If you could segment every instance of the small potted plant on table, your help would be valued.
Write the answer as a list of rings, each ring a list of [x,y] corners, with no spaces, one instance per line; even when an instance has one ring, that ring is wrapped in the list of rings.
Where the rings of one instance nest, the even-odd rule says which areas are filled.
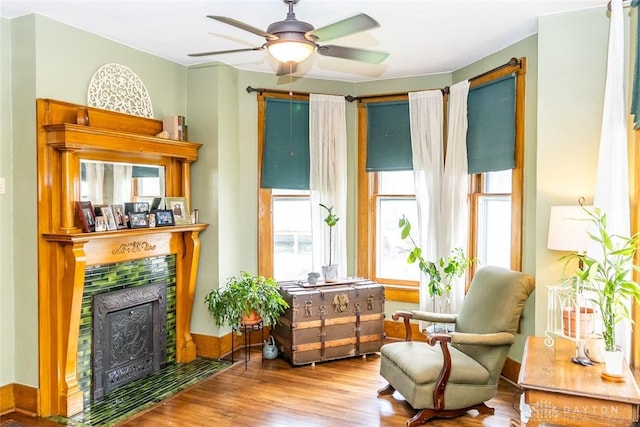
[[[272,326],[278,323],[280,317],[289,306],[280,294],[278,283],[272,278],[252,275],[243,270],[238,277],[233,276],[228,278],[226,286],[211,290],[205,297],[204,301],[210,314],[214,319],[216,325],[221,326],[227,324],[238,330],[243,326],[251,326],[262,321],[265,326]]]
[[[338,276],[338,267],[336,264],[332,264],[332,247],[333,243],[332,236],[332,232],[333,228],[338,223],[339,219],[333,212],[333,206],[329,207],[321,203],[319,205],[327,211],[327,216],[323,219],[329,228],[328,241],[328,264],[322,267],[323,275],[325,282],[337,281]]]

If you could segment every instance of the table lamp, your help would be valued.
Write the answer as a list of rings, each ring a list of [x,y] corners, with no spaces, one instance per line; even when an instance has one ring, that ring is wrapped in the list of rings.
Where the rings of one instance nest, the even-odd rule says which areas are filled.
[[[550,216],[547,249],[569,252],[575,252],[580,255],[586,253],[589,242],[589,238],[588,231],[591,224],[589,215],[585,210],[591,210],[592,206],[584,206],[582,204],[575,206],[552,206]],[[580,268],[582,268],[582,260],[580,260]]]

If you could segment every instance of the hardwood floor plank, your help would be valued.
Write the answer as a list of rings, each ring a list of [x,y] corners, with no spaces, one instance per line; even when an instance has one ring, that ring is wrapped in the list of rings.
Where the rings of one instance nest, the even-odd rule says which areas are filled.
[[[119,427],[229,426],[240,427],[304,427],[343,426],[381,427],[404,426],[407,419],[414,415],[415,411],[398,395],[378,397],[376,391],[387,383],[379,374],[380,355],[371,355],[366,358],[353,358],[321,363],[311,366],[292,367],[282,359],[260,361],[261,347],[252,348],[251,359],[245,372],[244,360],[239,362],[229,369],[188,389],[123,423]],[[518,396],[516,386],[501,380],[496,398],[487,403],[496,409],[494,416],[479,415],[473,411],[466,415],[453,420],[434,420],[426,425],[433,427],[463,426],[509,427],[511,419],[516,419],[520,416],[512,407],[513,398]],[[24,425],[50,427],[54,425],[48,421],[29,418]],[[236,355],[241,358],[241,351]]]

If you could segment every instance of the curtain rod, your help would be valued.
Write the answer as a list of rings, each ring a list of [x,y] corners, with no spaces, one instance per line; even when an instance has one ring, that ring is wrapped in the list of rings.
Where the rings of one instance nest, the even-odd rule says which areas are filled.
[[[248,85],[246,89],[247,93],[258,92],[261,96],[265,92],[276,93],[280,94],[297,95],[310,95],[310,92],[288,91],[280,90],[276,90],[261,88],[255,88]],[[358,99],[358,98],[351,95],[345,95],[344,97],[348,102],[352,102]]]
[[[265,92],[293,95],[308,95],[311,93],[305,92],[289,91],[260,88],[254,88],[250,86],[246,86],[247,93],[257,92],[261,95]],[[469,81],[476,80],[503,68],[514,66],[521,66],[521,61],[514,57],[506,63],[496,67],[488,71],[482,73],[469,79]],[[398,96],[408,94],[405,92],[401,93],[394,93],[378,95],[371,95],[356,97],[349,95],[344,96],[345,100],[349,102],[370,98],[389,97]],[[443,87],[445,88],[440,89],[444,95],[449,93],[449,86]]]
[[[469,79],[470,82],[481,78],[489,74],[497,71],[501,69],[513,66],[517,66],[521,67],[522,63],[518,58],[513,57],[506,63],[498,66],[488,71],[484,72]],[[363,99],[385,97],[390,97],[404,95],[408,93],[404,92],[405,93],[395,93],[379,95],[373,95],[363,96],[355,99]],[[443,95],[449,94],[450,88],[451,87],[447,86],[441,89]]]

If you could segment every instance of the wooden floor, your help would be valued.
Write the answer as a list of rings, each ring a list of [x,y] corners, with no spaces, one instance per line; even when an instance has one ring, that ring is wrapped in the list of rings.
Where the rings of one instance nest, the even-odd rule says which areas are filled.
[[[353,358],[293,368],[282,359],[266,360],[261,364],[260,347],[254,347],[246,372],[244,361],[238,362],[227,370],[203,382],[192,387],[121,424],[122,427],[169,426],[247,426],[273,427],[290,426],[302,427],[337,426],[360,426],[364,427],[389,426],[404,426],[407,419],[415,413],[398,395],[377,397],[376,390],[387,384],[379,375],[379,355],[370,355],[365,358]],[[518,419],[518,413],[512,408],[512,403],[518,396],[516,387],[501,379],[497,397],[487,404],[495,408],[495,416],[479,415],[474,411],[454,420],[434,420],[427,425],[434,427],[449,426],[484,426],[509,427],[511,418]],[[18,424],[11,424],[7,417],[3,417],[2,425],[13,426],[17,425],[47,427],[59,427],[59,425],[45,420],[16,415],[12,420]],[[239,351],[235,357],[242,357]]]

